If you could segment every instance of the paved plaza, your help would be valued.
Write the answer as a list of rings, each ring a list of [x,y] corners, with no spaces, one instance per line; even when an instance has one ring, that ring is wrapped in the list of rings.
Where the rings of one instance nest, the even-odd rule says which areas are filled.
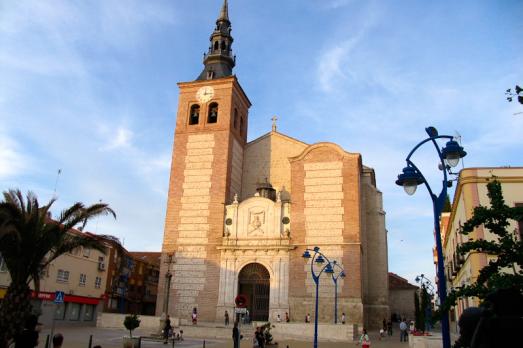
[[[122,340],[122,336],[128,336],[128,332],[123,329],[105,329],[93,327],[56,327],[54,333],[58,332],[64,334],[64,348],[87,348],[88,346],[90,335],[93,335],[93,342],[91,346],[100,345],[104,348],[119,348],[123,347]],[[181,348],[202,348],[205,340],[205,348],[233,348],[232,340],[225,340],[212,338],[208,339],[185,337],[185,340],[181,342],[177,341],[174,346]],[[372,347],[388,347],[393,348],[408,347],[408,343],[404,342],[399,342],[399,332],[397,332],[391,337],[385,337],[380,342],[378,332],[371,332]],[[274,340],[279,343],[279,348],[301,348],[312,347],[312,341],[304,341],[288,340],[278,337],[274,337]],[[348,342],[323,342],[319,341],[320,348],[347,348]],[[142,348],[153,347],[167,347],[160,341],[151,341],[146,340],[142,341]],[[40,343],[38,347],[44,348],[46,336],[50,333],[50,328],[45,328],[40,335]],[[245,337],[241,343],[241,348],[252,348],[252,341],[251,337]],[[137,329],[133,332],[133,336],[149,336],[151,331]],[[357,347],[357,342],[349,342],[349,346]],[[172,346],[171,343],[167,346]]]

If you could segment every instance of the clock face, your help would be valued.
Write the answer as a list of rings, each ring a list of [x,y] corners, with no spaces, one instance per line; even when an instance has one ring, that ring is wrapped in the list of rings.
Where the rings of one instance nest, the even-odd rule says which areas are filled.
[[[204,103],[209,101],[213,98],[214,94],[214,90],[213,87],[209,86],[206,86],[202,87],[197,91],[196,96],[199,101]]]

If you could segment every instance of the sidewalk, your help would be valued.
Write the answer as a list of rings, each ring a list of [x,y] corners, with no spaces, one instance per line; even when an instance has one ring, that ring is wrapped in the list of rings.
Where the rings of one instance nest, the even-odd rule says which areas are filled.
[[[93,327],[57,327],[54,332],[64,334],[64,348],[88,348],[90,334],[93,338],[92,346],[100,345],[104,348],[123,348],[122,336],[128,336],[129,332],[124,329],[105,329]],[[232,348],[232,339],[228,340],[195,338],[185,337],[184,342],[176,341],[175,346],[179,348],[202,348],[205,340],[205,348]],[[408,348],[408,342],[399,342],[399,331],[390,337],[386,336],[380,341],[378,332],[370,332],[372,347]],[[278,337],[274,337],[274,341],[279,343],[279,348],[312,348],[312,341],[306,341],[288,340]],[[321,342],[317,345],[322,348],[337,348],[358,347],[357,342]],[[165,345],[160,341],[142,341],[142,348],[155,347],[171,347],[173,344]],[[44,348],[47,335],[50,334],[50,328],[45,328],[40,335],[40,339],[39,348]],[[244,337],[241,343],[241,348],[252,348],[252,337]],[[149,330],[142,330],[138,329],[133,331],[133,336],[151,336]]]

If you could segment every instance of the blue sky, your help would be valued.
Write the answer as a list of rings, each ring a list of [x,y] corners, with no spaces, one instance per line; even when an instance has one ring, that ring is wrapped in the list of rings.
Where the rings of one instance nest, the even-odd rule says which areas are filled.
[[[412,280],[417,273],[434,274],[431,251],[433,243],[431,201],[423,187],[411,198],[393,183],[410,149],[425,137],[424,128],[431,125],[448,134],[460,133],[467,152],[465,166],[522,166],[523,123],[522,106],[505,100],[504,90],[523,82],[523,1],[417,1],[267,0],[263,1],[229,0],[229,9],[237,58],[236,75],[253,104],[250,111],[249,140],[270,131],[272,114],[279,115],[278,131],[310,143],[325,141],[337,142],[348,151],[362,153],[364,163],[376,170],[378,186],[384,195],[389,243],[389,269]],[[34,191],[44,202],[52,197],[59,167],[62,171],[56,186],[57,200],[55,212],[78,201],[93,203],[102,200],[112,206],[119,216],[115,222],[108,218],[95,219],[87,228],[93,232],[117,235],[129,250],[160,250],[161,246],[178,92],[176,82],[194,80],[202,69],[202,58],[222,0],[130,1],[0,1],[0,189],[17,188]],[[427,147],[415,158],[434,187],[440,187],[435,151]]]

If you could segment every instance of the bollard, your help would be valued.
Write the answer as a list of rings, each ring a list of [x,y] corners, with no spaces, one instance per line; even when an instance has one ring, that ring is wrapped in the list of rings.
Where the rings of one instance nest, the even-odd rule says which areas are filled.
[[[207,341],[203,340],[203,348],[205,348],[206,344],[206,342]]]
[[[88,348],[92,348],[92,341],[93,335],[90,335],[89,341]]]
[[[48,334],[46,338],[45,348],[50,348],[50,335]]]
[[[142,338],[140,335],[138,338],[138,348],[141,348],[141,342]]]
[[[173,348],[175,344],[175,340],[173,336],[172,342],[172,346]]]

